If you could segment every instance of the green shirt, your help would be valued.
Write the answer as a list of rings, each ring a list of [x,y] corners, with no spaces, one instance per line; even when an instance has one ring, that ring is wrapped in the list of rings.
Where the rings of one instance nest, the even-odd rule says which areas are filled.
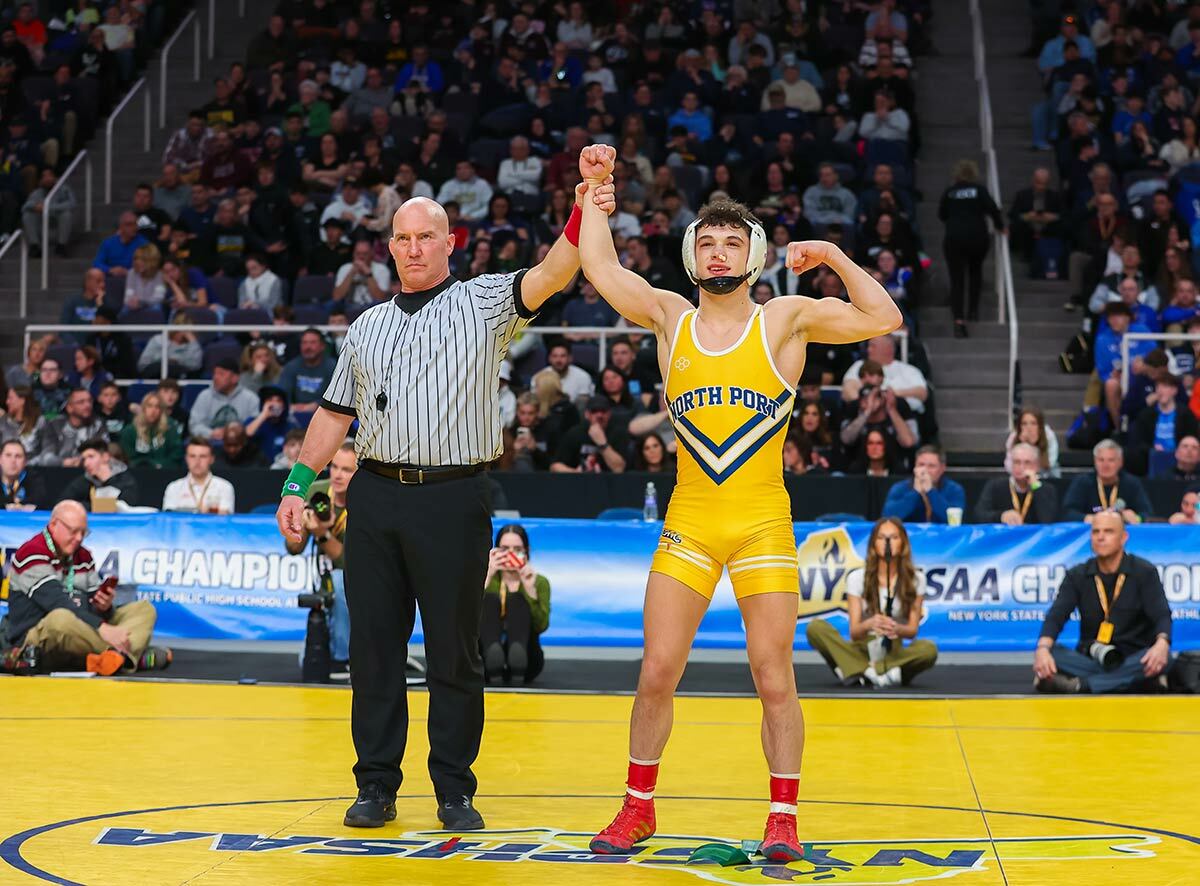
[[[183,462],[183,447],[177,424],[174,420],[169,420],[166,433],[160,437],[156,436],[144,442],[139,439],[137,429],[132,421],[123,428],[119,438],[119,442],[128,459],[127,463],[132,467],[147,466],[158,468],[176,468]]]
[[[518,592],[524,595],[529,605],[531,613],[531,624],[536,634],[541,634],[548,628],[550,612],[550,584],[547,578],[541,574],[537,574],[535,580],[535,586],[537,593],[537,600],[531,600],[522,587]],[[484,589],[485,594],[499,595],[501,587],[502,578],[498,573]]]

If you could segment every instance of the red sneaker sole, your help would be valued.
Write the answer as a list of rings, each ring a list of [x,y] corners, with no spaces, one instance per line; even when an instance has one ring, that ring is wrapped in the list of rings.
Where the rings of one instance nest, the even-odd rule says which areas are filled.
[[[762,847],[760,851],[769,861],[778,862],[785,862],[802,860],[804,856],[802,847],[794,847],[784,843],[776,843],[768,845]]]
[[[639,843],[654,835],[652,833],[628,846],[620,846],[599,838],[593,839],[589,845],[592,852],[598,854],[612,855],[625,854],[629,854],[634,851],[634,847]]]

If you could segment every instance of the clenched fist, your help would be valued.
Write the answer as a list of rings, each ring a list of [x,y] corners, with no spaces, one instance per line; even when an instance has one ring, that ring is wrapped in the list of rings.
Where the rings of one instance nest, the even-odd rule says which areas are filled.
[[[616,152],[615,148],[608,145],[598,144],[584,147],[580,153],[579,162],[579,168],[581,176],[586,183],[593,184],[603,183],[613,172],[615,166]]]
[[[795,241],[788,244],[786,253],[785,266],[797,274],[802,274],[827,262],[832,258],[841,253],[837,246],[827,241],[819,240],[809,240],[807,241]]]

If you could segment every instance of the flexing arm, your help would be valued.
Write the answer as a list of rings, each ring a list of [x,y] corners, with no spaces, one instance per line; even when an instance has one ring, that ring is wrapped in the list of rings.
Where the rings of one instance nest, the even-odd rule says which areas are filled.
[[[786,264],[795,274],[802,274],[824,263],[840,277],[848,292],[849,302],[833,297],[815,299],[799,296],[790,296],[774,299],[772,303],[783,302],[794,309],[794,331],[812,341],[833,344],[853,343],[892,332],[902,324],[902,315],[888,292],[872,277],[832,243],[817,240],[795,242],[788,244]]]
[[[582,237],[578,248],[562,235],[557,240],[541,263],[529,270],[521,280],[521,299],[527,309],[535,313],[548,299],[565,288],[580,269]],[[582,208],[585,218],[591,209],[603,220],[604,228],[607,232],[607,218],[616,208],[615,192],[610,176],[606,175],[591,191],[584,182],[576,187],[576,206]]]
[[[661,334],[665,329],[668,307],[674,301],[690,307],[682,296],[654,288],[640,276],[621,266],[605,215],[590,201],[584,200],[579,252],[585,275],[605,300],[628,321]],[[581,169],[591,191],[610,174],[615,158],[615,150],[609,146],[599,145],[584,148],[580,158]]]

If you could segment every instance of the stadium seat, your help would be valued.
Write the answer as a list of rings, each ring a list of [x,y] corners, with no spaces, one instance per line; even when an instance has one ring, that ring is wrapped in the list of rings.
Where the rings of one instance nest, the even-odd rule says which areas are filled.
[[[1170,452],[1155,450],[1151,450],[1149,457],[1149,468],[1148,475],[1152,478],[1171,474],[1175,466],[1174,452]]]
[[[317,326],[326,324],[328,320],[328,312],[323,306],[316,304],[298,304],[293,309],[293,323],[297,325],[312,325]]]
[[[123,305],[126,280],[125,276],[121,276],[110,274],[106,274],[105,281],[105,293],[104,304],[119,312]]]
[[[240,360],[242,348],[237,342],[231,339],[219,339],[205,347],[204,352],[203,372],[205,376],[210,376],[217,363],[225,359]]]
[[[70,344],[63,344],[49,347],[46,354],[47,358],[55,360],[58,364],[64,377],[74,371],[74,356],[76,349],[76,345]]]
[[[310,275],[297,278],[293,287],[292,300],[294,306],[310,303],[323,303],[331,300],[334,286],[334,278],[324,275]]]
[[[124,313],[120,319],[121,324],[126,325],[153,324],[165,324],[165,317],[163,312],[160,308],[149,307],[131,310]],[[132,340],[136,342],[140,341],[145,342],[155,334],[148,332],[135,332],[130,334]]]
[[[268,326],[272,325],[272,316],[266,311],[259,308],[247,309],[236,308],[226,311],[224,321],[225,325],[247,325]]]
[[[210,302],[218,303],[228,308],[238,308],[238,281],[226,277],[214,276],[208,278],[208,293]]]
[[[182,311],[194,325],[219,325],[221,321],[216,312],[209,308],[195,307],[188,307]],[[217,338],[220,334],[216,332],[197,332],[195,334],[198,342],[203,346]]]
[[[571,344],[572,362],[587,371],[594,374],[599,371],[600,349],[598,343],[576,341]]]
[[[157,386],[157,381],[146,381],[142,382],[136,382],[123,389],[127,404],[140,404],[141,400],[148,394],[156,390]]]
[[[634,508],[622,507],[606,508],[598,514],[596,520],[622,520],[627,521],[642,520],[644,515],[642,510]]]

